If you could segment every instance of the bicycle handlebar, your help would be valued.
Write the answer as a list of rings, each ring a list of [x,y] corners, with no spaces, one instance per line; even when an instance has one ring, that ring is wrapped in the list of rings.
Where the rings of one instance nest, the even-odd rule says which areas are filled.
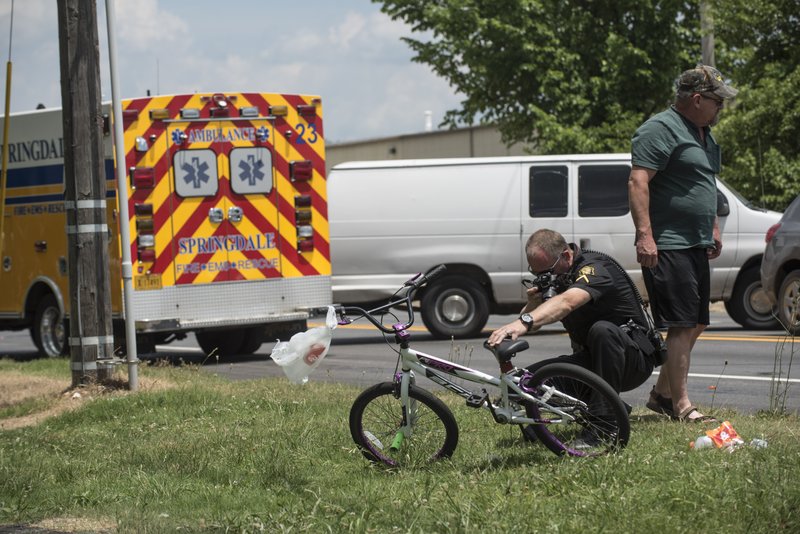
[[[405,282],[399,291],[404,288],[408,288],[404,296],[400,298],[392,300],[386,304],[370,310],[364,310],[363,308],[352,306],[340,306],[336,307],[336,312],[340,319],[339,324],[348,324],[353,321],[346,317],[347,313],[359,314],[361,316],[356,318],[364,317],[377,328],[385,333],[395,333],[409,328],[414,323],[414,314],[412,304],[413,298],[416,292],[422,287],[440,276],[446,269],[445,264],[440,264],[429,271],[425,274],[419,273]],[[374,314],[387,311],[391,308],[405,303],[408,313],[408,321],[405,323],[400,323],[387,327],[374,317]]]
[[[431,270],[420,278],[419,275],[411,280],[417,279],[416,283],[413,284],[416,290],[418,289],[427,283],[439,277],[446,270],[446,266],[444,264],[440,264]],[[408,281],[407,284],[412,281]]]

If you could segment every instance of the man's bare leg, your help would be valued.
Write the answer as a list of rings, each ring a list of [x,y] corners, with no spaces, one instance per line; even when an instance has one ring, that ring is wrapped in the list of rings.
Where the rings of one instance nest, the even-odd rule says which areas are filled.
[[[667,361],[662,367],[655,388],[657,393],[673,400],[673,411],[675,415],[680,414],[692,406],[688,396],[688,377],[691,352],[699,335],[705,330],[706,325],[699,324],[694,327],[669,327],[667,338]],[[702,417],[702,413],[694,412],[691,418]]]

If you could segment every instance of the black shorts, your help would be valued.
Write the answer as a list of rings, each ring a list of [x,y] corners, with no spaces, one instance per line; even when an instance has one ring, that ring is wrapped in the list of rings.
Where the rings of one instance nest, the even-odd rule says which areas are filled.
[[[658,328],[681,327],[694,327],[700,324],[709,325],[710,275],[708,256],[705,248],[693,248],[691,249],[658,251],[658,264],[653,268],[642,268],[643,277],[649,298],[650,306],[656,324]]]

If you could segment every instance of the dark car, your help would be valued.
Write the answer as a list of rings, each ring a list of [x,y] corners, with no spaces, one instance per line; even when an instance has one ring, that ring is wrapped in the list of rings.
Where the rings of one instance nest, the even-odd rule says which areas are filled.
[[[800,334],[800,268],[800,197],[798,195],[785,211],[780,221],[771,227],[766,234],[766,247],[761,266],[761,276],[762,286],[776,311],[779,320],[789,333],[793,335]]]

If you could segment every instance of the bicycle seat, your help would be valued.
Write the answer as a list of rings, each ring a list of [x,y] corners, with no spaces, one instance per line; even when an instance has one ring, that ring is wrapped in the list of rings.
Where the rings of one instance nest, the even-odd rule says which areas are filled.
[[[511,360],[518,352],[523,351],[529,348],[528,342],[522,339],[513,340],[509,339],[502,341],[498,346],[491,347],[486,340],[483,346],[492,352],[500,363],[505,363]]]

